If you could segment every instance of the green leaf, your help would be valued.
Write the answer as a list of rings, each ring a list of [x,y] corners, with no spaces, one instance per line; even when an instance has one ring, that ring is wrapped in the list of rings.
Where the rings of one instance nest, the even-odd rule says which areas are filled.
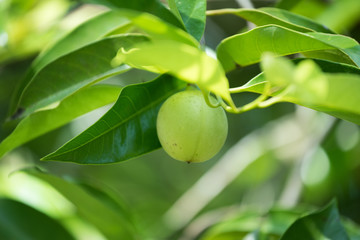
[[[30,240],[34,239],[39,240],[46,240],[50,239],[59,240],[63,240],[65,239],[70,240],[75,239],[60,223],[41,212],[26,205],[20,202],[11,199],[1,198],[0,201],[0,239],[13,240]]]
[[[166,39],[171,40],[190,45],[195,47],[199,47],[199,42],[186,32],[185,31],[170,24],[155,16],[148,13],[128,10],[118,10],[122,15],[127,17],[137,27],[144,31],[153,39],[163,40]]]
[[[335,33],[325,25],[319,23],[311,19],[282,9],[276,8],[260,8],[260,10],[264,11],[264,12],[269,14],[274,17],[277,18],[281,19],[283,21],[290,23],[294,25],[299,26],[310,29],[312,31],[326,33],[331,33],[329,34]]]
[[[253,64],[259,62],[263,53],[268,52],[272,52],[278,55],[287,55],[297,53],[302,53],[307,56],[340,62],[360,66],[360,61],[359,52],[360,48],[359,44],[354,40],[346,36],[318,33],[301,33],[283,27],[272,25],[259,27],[245,33],[235,35],[224,40],[220,43],[217,49],[218,58],[226,71],[232,70],[236,67],[236,63],[242,66]]]
[[[30,168],[22,171],[43,181],[49,184],[53,187],[67,199],[74,204],[79,215],[92,224],[105,235],[107,239],[111,240],[126,239],[130,240],[135,239],[135,234],[131,219],[129,219],[126,209],[115,199],[105,191],[106,187],[102,186],[102,190],[95,188],[91,189],[73,183],[52,175],[44,173],[36,169]],[[101,192],[100,196],[97,192]],[[67,239],[66,237],[61,239]]]
[[[312,32],[314,33],[308,33],[308,34],[316,39],[321,41],[327,44],[335,47],[339,49],[348,56],[356,66],[360,66],[360,47],[358,42],[352,38],[341,35],[334,35],[322,33]],[[312,52],[306,53],[306,56],[310,57],[314,56],[314,58],[318,57],[319,58],[329,58],[330,61],[331,60],[336,61],[337,57],[335,56],[330,58],[323,52],[316,51]]]
[[[290,86],[293,82],[292,90],[287,92],[280,100],[290,102],[310,108],[319,111],[327,113],[336,117],[350,121],[360,125],[360,109],[357,107],[360,100],[360,95],[357,93],[360,88],[360,70],[351,66],[327,61],[316,60],[317,65],[311,60],[303,60],[295,69],[293,73],[293,78],[289,80]],[[241,87],[244,90],[259,93],[263,93],[265,84],[267,80],[263,74],[260,74]],[[268,74],[274,74],[271,78],[276,78],[277,73],[265,70]],[[271,94],[274,96],[281,93],[281,91]],[[321,68],[328,73],[322,73],[319,67]]]
[[[266,53],[266,55],[265,53],[261,62],[261,68],[264,69],[264,74],[267,80],[268,81],[273,85],[277,86],[278,87],[285,87],[291,82],[293,74],[295,68],[292,62],[291,62],[284,58],[279,58],[275,61],[273,60],[274,56],[272,54]]]
[[[193,36],[194,36],[199,42],[205,30],[206,14],[206,0],[174,0],[176,4],[176,6],[188,33],[189,33]]]
[[[99,15],[85,22],[66,35],[43,52],[35,59],[25,77],[20,83],[13,95],[11,107],[10,111],[10,115],[14,114],[14,112],[22,92],[33,76],[49,63],[61,57],[89,44],[99,40],[107,34],[115,30],[118,30],[129,26],[130,22],[127,18],[123,17],[119,12],[110,11]]]
[[[278,239],[286,230],[300,215],[298,212],[291,210],[287,210],[273,209],[266,213],[261,212],[247,209],[247,211],[242,211],[235,216],[230,219],[223,220],[211,227],[202,235],[201,240],[207,240],[224,239],[229,240],[244,239],[244,237],[251,235],[256,235],[260,238],[255,239],[269,239],[271,236],[271,239]]]
[[[83,89],[64,99],[56,108],[37,112],[23,119],[9,136],[0,143],[0,157],[4,155],[7,152],[33,139],[59,127],[64,125],[77,117],[82,115],[95,109],[111,103],[115,102],[120,93],[121,88],[117,86],[103,85],[95,85],[84,89]]]
[[[146,12],[156,16],[169,23],[175,26],[183,29],[183,26],[179,19],[170,11],[158,0],[138,0],[134,1],[124,0],[83,0],[86,2],[105,5],[113,9],[128,9],[135,10],[141,12]]]
[[[293,13],[288,11],[276,8],[270,8],[248,9],[243,9],[229,9],[208,11],[208,15],[233,14],[242,18],[248,21],[252,22],[258,26],[263,26],[271,24],[284,27],[296,31],[305,33],[308,32],[315,32],[313,31],[328,33],[334,33],[326,27],[308,18]]]
[[[237,216],[232,219],[224,220],[212,226],[201,236],[200,240],[211,240],[224,239],[228,240],[243,239],[251,232],[257,230],[261,226],[260,222],[263,220],[260,212],[256,211],[252,211],[248,210],[243,212]]]
[[[331,61],[316,59],[310,59],[313,61],[320,67],[323,72],[328,73],[347,73],[356,74],[360,75],[360,69],[355,67],[354,66],[345,64],[332,62]],[[266,79],[265,78],[264,73],[260,73],[252,79],[242,86],[240,88],[247,91],[255,92],[260,93],[263,91],[264,85],[266,83]],[[293,59],[292,62],[297,64],[302,61],[306,59],[302,58],[298,58],[300,59]],[[285,61],[285,59],[284,58],[281,62]],[[279,66],[274,63],[271,63],[277,66]],[[283,74],[285,73],[280,73]]]
[[[316,59],[310,59],[313,61],[320,67],[323,72],[328,73],[347,73],[356,74],[360,75],[360,69],[351,65],[340,63],[330,61],[326,60]],[[291,60],[296,64],[306,59],[302,58],[300,58],[298,59]]]
[[[167,0],[168,5],[170,9],[177,18],[182,21],[182,18],[176,5],[176,4],[175,0]]]
[[[58,47],[55,46],[55,50],[51,51],[38,61],[43,68],[36,73],[31,80],[25,79],[22,83],[14,99],[19,98],[21,99],[14,117],[19,117],[21,114],[26,115],[37,109],[45,106],[60,99],[47,99],[45,95],[50,98],[61,97],[72,92],[68,91],[70,87],[63,78],[79,78],[70,82],[78,87],[83,87],[79,82],[86,85],[90,83],[118,73],[122,71],[124,66],[116,69],[112,67],[108,61],[109,57],[117,50],[121,47],[125,49],[130,48],[133,43],[141,41],[145,41],[145,37],[138,36],[134,35],[113,36],[98,41],[71,52],[51,62],[56,55],[58,51],[63,54],[65,50],[59,50],[63,45],[69,52],[75,48],[67,44],[73,39],[71,35],[68,41],[67,38],[64,44],[60,42]],[[184,31],[165,22],[155,16],[145,13],[138,12],[131,10],[119,10],[108,14],[105,18],[104,23],[112,19],[116,22],[116,17],[121,16],[127,19],[130,23],[144,31],[154,39],[161,39],[166,38],[185,43],[194,46],[198,46],[198,42]],[[52,87],[53,91],[39,92],[38,87],[43,89],[43,83],[49,80],[61,82]],[[90,24],[84,27],[85,30],[81,29],[80,35],[94,25],[103,25],[95,21],[96,24]],[[72,76],[60,76],[54,79],[54,71],[65,73]],[[124,20],[119,19],[118,24],[124,23]],[[29,78],[35,72],[32,72],[26,77]],[[22,96],[18,96],[23,87]],[[24,100],[24,95],[29,99]],[[79,66],[79,62],[85,67]],[[39,102],[34,103],[34,101],[43,101]],[[29,96],[29,87],[31,92]],[[64,87],[68,88],[65,91]]]
[[[305,239],[310,240],[329,239],[336,240],[345,240],[349,239],[342,225],[340,220],[340,216],[335,201],[333,201],[323,209],[319,211],[309,215],[301,218],[295,221],[285,233],[280,240],[301,240]]]
[[[177,42],[168,40],[156,41],[152,41],[147,44],[139,44],[136,48],[129,51],[120,51],[116,58],[121,62],[124,62],[132,67],[139,68],[159,73],[169,73],[180,79],[197,85],[202,89],[215,93],[230,103],[232,102],[229,92],[229,88],[228,81],[222,68],[218,61],[210,57],[203,51],[197,48]]]
[[[111,64],[111,61],[115,56],[119,48],[127,49],[137,42],[147,41],[147,38],[141,35],[118,35],[120,36],[109,37],[86,46],[68,54],[50,63],[36,74],[24,90],[20,99],[18,111],[23,111],[25,116],[39,109],[47,106],[63,99],[81,88],[93,83],[99,81],[116,74],[126,71],[129,67],[122,65],[114,68]]]
[[[103,164],[124,161],[154,150],[160,147],[156,131],[156,120],[158,111],[162,103],[168,97],[174,93],[185,87],[185,83],[167,75],[163,75],[155,80],[150,82],[128,86],[123,89],[115,105],[100,119],[96,123],[53,153],[46,156],[41,160],[47,160],[68,161],[83,164]]]
[[[87,21],[80,25],[65,36],[59,40],[53,45],[49,48],[42,52],[34,61],[32,65],[33,72],[38,72],[38,70],[42,68],[46,65],[58,58],[76,50],[89,44],[99,40],[108,34],[116,30],[122,29],[126,29],[131,24],[130,20],[123,16],[120,12],[112,11],[108,11],[97,16]]]
[[[319,106],[316,106],[317,103],[304,103],[304,106],[311,108],[315,110],[324,112],[341,119],[347,120],[356,124],[360,125],[360,109],[357,107],[360,100],[360,95],[359,97],[358,91],[360,88],[360,78],[358,75],[344,74],[336,74],[332,75],[326,75],[327,84],[328,90],[324,94],[323,100]],[[301,105],[301,102],[297,103]]]

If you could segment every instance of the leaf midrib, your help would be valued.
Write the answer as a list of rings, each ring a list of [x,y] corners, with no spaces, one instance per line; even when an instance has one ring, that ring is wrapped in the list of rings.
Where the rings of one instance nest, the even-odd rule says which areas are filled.
[[[57,154],[56,153],[46,156],[41,160],[45,160],[49,158],[50,157],[55,157],[63,155],[69,153],[73,151],[81,148],[87,144],[105,135],[109,132],[122,125],[129,120],[139,115],[152,107],[166,99],[170,94],[166,94],[165,96],[155,100],[148,105],[130,116],[117,124],[112,128],[105,131],[95,137],[89,141],[87,141],[77,147],[71,149],[64,152],[61,152]],[[168,91],[171,93],[176,92],[177,90],[177,88],[172,91]],[[76,137],[74,138],[68,142],[69,143],[75,139],[78,137]],[[82,134],[86,132],[86,130],[82,133]],[[97,122],[101,120],[100,118]],[[145,88],[147,91],[149,90]],[[125,97],[127,96],[123,96],[121,97]],[[68,143],[66,143],[64,146],[67,144]],[[120,99],[121,95],[119,98]]]

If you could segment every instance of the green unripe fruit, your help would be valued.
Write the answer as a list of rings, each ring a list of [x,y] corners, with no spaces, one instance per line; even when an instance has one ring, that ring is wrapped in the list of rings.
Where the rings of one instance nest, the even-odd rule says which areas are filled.
[[[220,107],[214,108],[207,105],[201,91],[195,90],[188,90],[175,94],[166,100],[159,111],[157,119],[157,131],[160,142],[165,151],[173,158],[181,161],[190,162],[202,162],[208,160],[220,151],[227,137],[228,127],[226,115],[224,109]]]

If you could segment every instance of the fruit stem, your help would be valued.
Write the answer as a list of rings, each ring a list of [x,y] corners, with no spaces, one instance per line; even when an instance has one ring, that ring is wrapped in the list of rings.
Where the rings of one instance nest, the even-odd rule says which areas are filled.
[[[188,83],[186,86],[186,90],[198,90],[198,87],[194,84]]]
[[[235,108],[226,104],[221,97],[218,96],[218,100],[221,106],[227,111],[231,113],[235,113],[237,114],[242,113],[258,108],[263,108],[268,107],[274,104],[282,101],[284,96],[290,91],[291,91],[291,87],[290,86],[284,89],[279,95],[269,98],[271,90],[270,83],[266,82],[265,84],[263,93],[257,98],[253,101],[247,104],[240,107],[235,107]],[[230,89],[230,93],[235,93],[246,92],[245,88],[237,87],[239,88],[234,89]]]
[[[292,86],[294,85],[289,85],[289,86],[282,90],[282,92],[275,96],[267,100],[260,103],[258,107],[261,108],[265,108],[270,106],[276,103],[282,102],[284,98],[285,95],[291,91],[293,87]]]
[[[211,102],[210,93],[210,92],[203,90],[201,90],[203,94],[205,100],[208,106],[213,107],[211,108],[216,108],[220,106],[221,105],[219,101],[215,103]]]

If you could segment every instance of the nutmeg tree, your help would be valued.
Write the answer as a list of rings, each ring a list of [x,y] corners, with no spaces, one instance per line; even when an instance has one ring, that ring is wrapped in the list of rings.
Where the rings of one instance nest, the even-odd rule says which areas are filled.
[[[357,0],[335,1],[270,1],[260,8],[247,1],[225,2],[221,8],[215,6],[217,1],[193,0],[86,0],[75,3],[64,0],[30,2],[0,1],[0,61],[3,65],[3,78],[15,79],[18,86],[8,83],[11,95],[4,100],[1,120],[4,126],[0,140],[0,156],[10,163],[17,152],[23,157],[22,149],[38,139],[48,138],[41,148],[44,153],[37,155],[29,168],[17,168],[18,173],[47,184],[63,196],[77,211],[76,219],[83,219],[103,239],[311,239],[356,239],[360,236],[359,219],[354,212],[359,212],[360,181],[353,175],[358,169],[360,109],[360,46],[357,41],[360,6]],[[131,171],[139,179],[158,175],[163,183],[168,178],[187,178],[186,173],[175,171],[177,167],[197,172],[198,181],[190,176],[186,185],[174,191],[178,198],[167,201],[166,208],[144,217],[121,199],[129,195],[106,189],[105,184],[95,183],[82,176],[112,164],[126,175],[121,166],[153,156],[158,148],[164,151],[160,161],[174,159],[194,164],[162,163],[150,173],[135,166]],[[0,209],[9,209],[0,214],[0,239],[49,239],[55,231],[61,239],[73,239],[85,236],[58,217],[23,203],[23,199],[1,193]],[[44,25],[52,21],[72,22],[73,13],[80,22],[60,36],[56,34],[63,25]],[[73,122],[85,126],[70,138],[65,126]],[[259,207],[254,209],[244,203],[245,211],[236,205],[254,196]],[[240,192],[242,201],[222,194],[227,187]],[[84,119],[95,111],[102,115],[88,125]],[[244,174],[246,182],[237,189],[231,184]],[[26,71],[22,77],[15,70],[22,59]],[[155,179],[143,181],[138,192],[144,192],[147,185]],[[97,15],[84,19],[81,13],[96,11]],[[20,217],[25,215],[34,220],[27,226]],[[76,183],[55,175],[70,175]],[[166,164],[169,173],[161,169],[161,164]],[[62,137],[52,134],[57,128]],[[1,219],[8,219],[12,228],[6,227],[7,222]],[[36,223],[49,222],[43,228]],[[49,141],[58,143],[55,150]],[[255,194],[252,184],[259,186]],[[96,176],[108,176],[107,172],[101,175],[98,171]],[[112,179],[108,185],[117,186]],[[211,217],[211,213],[218,214],[218,218]],[[124,176],[123,187],[128,183]],[[82,173],[71,173],[75,169]]]

